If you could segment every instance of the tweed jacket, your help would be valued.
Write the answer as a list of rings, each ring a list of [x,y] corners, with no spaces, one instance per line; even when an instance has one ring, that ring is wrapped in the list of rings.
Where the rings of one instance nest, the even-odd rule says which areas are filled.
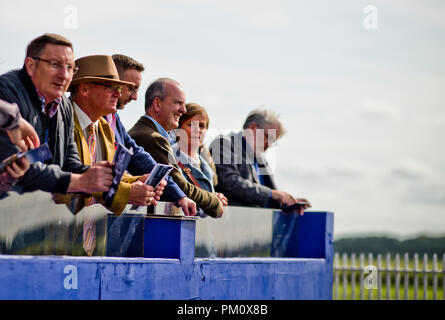
[[[157,162],[165,164],[171,164],[174,168],[170,174],[173,179],[189,198],[196,202],[197,206],[202,209],[208,215],[215,217],[217,212],[221,205],[216,195],[200,188],[187,181],[183,175],[175,159],[172,148],[168,140],[160,134],[154,122],[143,115],[138,121],[128,132],[130,136],[134,139],[136,143],[150,153]]]
[[[281,207],[279,203],[271,199],[271,190],[276,188],[273,176],[269,166],[263,157],[256,156],[256,159],[259,164],[263,180],[265,185],[260,184],[260,179],[253,163],[255,158],[253,150],[247,143],[240,132],[240,133],[217,137],[211,144],[209,148],[216,166],[216,170],[218,177],[218,185],[215,191],[223,193],[228,199],[231,205],[253,206],[260,207],[279,208]]]
[[[127,204],[130,193],[130,184],[137,181],[140,176],[132,176],[126,173],[124,173],[115,195],[111,206],[110,210],[116,215],[121,215]],[[104,143],[104,147],[105,151],[104,160],[112,162],[115,154],[115,139],[114,134],[106,120],[100,117],[98,125],[98,133]],[[80,125],[76,115],[74,113],[74,124],[75,122],[74,133],[75,139],[79,153],[82,162],[88,165],[92,165],[92,162],[87,140]],[[58,202],[64,202],[73,213],[77,213],[81,209],[88,204],[91,197],[90,195],[83,194],[81,199],[79,194],[67,194],[64,198],[58,196]],[[106,206],[103,197],[103,193],[93,193],[93,196],[97,202],[105,206]]]
[[[35,87],[25,69],[18,70],[14,70],[0,76],[0,99],[12,103],[16,103],[19,107],[22,117],[30,123],[34,128],[39,136],[41,143],[48,141],[53,158],[45,162],[45,164],[39,162],[31,165],[30,169],[26,172],[22,179],[18,182],[14,189],[19,192],[29,192],[39,190],[50,192],[66,193],[71,179],[71,173],[82,173],[88,169],[80,160],[74,140],[72,107],[69,101],[63,96],[58,108],[57,112],[51,121],[46,114],[41,111],[41,103],[38,97]],[[17,147],[11,143],[6,133],[2,131],[0,134],[0,160],[1,160],[17,152]],[[55,123],[52,127],[49,125],[55,121]]]

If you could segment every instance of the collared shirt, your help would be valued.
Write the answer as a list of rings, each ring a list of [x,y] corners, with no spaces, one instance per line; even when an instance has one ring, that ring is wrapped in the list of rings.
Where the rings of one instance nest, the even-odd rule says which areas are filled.
[[[103,116],[104,120],[105,118],[106,120],[110,126],[112,130],[115,135],[115,137],[118,133],[116,129],[116,117],[115,113],[113,113]]]
[[[257,161],[255,158],[254,162],[254,166],[258,177],[261,185],[265,185],[264,179],[260,172],[259,166]]]
[[[95,123],[96,148],[96,162],[99,161],[103,161],[105,158],[104,145],[104,141],[103,143],[102,138],[98,133],[98,128],[99,120],[93,122],[85,112],[73,101],[72,102],[74,106],[74,111],[76,115],[83,133],[86,140],[88,140],[88,134],[89,136],[88,127],[91,123]]]
[[[248,149],[253,156],[253,166],[257,174],[260,184],[264,186],[265,184],[266,186],[265,181],[260,169],[259,164],[256,157],[253,152],[254,152],[250,144],[244,135],[242,135],[242,139],[244,144],[246,145],[246,149]],[[272,188],[269,193],[269,202],[272,198]],[[268,208],[268,207],[267,203],[265,207]],[[249,152],[245,152],[248,153],[249,153]]]
[[[154,121],[153,122],[157,128],[160,134],[164,137],[169,141],[170,145],[173,145],[175,141],[173,141],[169,135],[169,134],[156,120],[151,117],[147,115],[143,115],[146,117],[152,121]]]
[[[52,118],[56,113],[58,109],[59,104],[60,104],[62,99],[61,97],[57,98],[53,101],[47,105],[46,103],[46,99],[44,97],[39,91],[36,87],[36,91],[39,99],[41,103],[42,112],[46,114],[50,118]]]

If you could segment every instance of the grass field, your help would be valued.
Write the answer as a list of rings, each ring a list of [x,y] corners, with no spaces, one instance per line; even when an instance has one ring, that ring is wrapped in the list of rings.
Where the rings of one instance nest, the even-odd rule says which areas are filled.
[[[333,296],[335,300],[361,300],[360,293],[360,285],[356,282],[354,293],[354,297],[352,297],[352,287],[351,283],[348,284],[346,290],[346,296],[344,299],[344,289],[341,281],[338,290],[338,295],[336,297],[335,284],[333,290]],[[378,289],[367,289],[363,288],[363,300],[375,300],[379,299],[378,293]],[[419,282],[419,286],[417,294],[417,300],[424,300],[424,294],[423,283]],[[411,284],[408,288],[408,300],[415,300],[414,286]],[[390,300],[396,300],[396,295],[395,284],[392,282],[390,290]],[[387,294],[386,283],[383,283],[381,290],[381,297],[380,299],[385,300],[387,299]],[[437,294],[435,299],[442,300],[444,298],[442,286],[438,286]],[[429,286],[427,289],[427,295],[426,300],[433,300],[433,287]],[[404,288],[402,283],[399,289],[399,295],[398,299],[405,300],[405,293]]]
[[[343,258],[333,265],[339,267],[338,271],[334,266],[333,293],[334,300],[357,300],[362,299],[366,300],[377,299],[388,299],[387,294],[387,277],[389,274],[390,284],[390,292],[389,299],[397,299],[396,294],[396,275],[394,271],[385,271],[386,265],[386,258],[382,262],[382,271],[377,270],[374,278],[372,282],[378,288],[372,289],[366,289],[364,284],[370,276],[370,273],[358,270],[358,259],[356,259],[355,267],[357,271],[354,271],[355,285],[353,291],[352,280],[352,271],[347,270],[351,265],[351,260],[346,260],[346,270],[341,270],[343,266]],[[427,274],[426,279],[427,286],[426,291],[426,297],[424,297],[424,275],[422,272],[424,268],[423,258],[418,260],[417,268],[415,268],[415,260],[411,256],[407,266],[408,272],[403,271],[399,272],[400,281],[399,282],[399,290],[398,299],[419,300],[434,300],[434,279],[433,274]],[[444,274],[443,270],[442,259],[437,263],[436,284],[437,288],[436,293],[436,299],[440,300],[444,299]],[[433,262],[431,259],[427,261],[427,266],[426,270],[433,271]],[[390,259],[389,270],[394,269],[395,265],[395,259]],[[399,267],[399,271],[405,269],[404,261],[402,257]],[[405,291],[405,277],[408,277],[407,294]],[[416,273],[417,275],[417,293],[415,290]],[[345,274],[347,279],[346,286],[344,284],[344,278]],[[363,280],[362,293],[360,291],[360,285]],[[377,267],[376,258],[373,264]],[[419,272],[413,272],[414,268]],[[336,257],[342,257],[341,255]]]

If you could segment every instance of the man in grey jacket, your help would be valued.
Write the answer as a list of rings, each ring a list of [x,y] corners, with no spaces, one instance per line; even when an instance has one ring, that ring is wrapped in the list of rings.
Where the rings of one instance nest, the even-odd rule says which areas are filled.
[[[32,125],[39,136],[40,141],[49,145],[53,158],[44,163],[39,162],[31,165],[29,169],[19,181],[14,189],[19,192],[29,192],[39,189],[45,191],[58,193],[75,192],[83,192],[88,193],[108,191],[112,181],[112,164],[108,162],[103,162],[91,167],[83,165],[79,158],[76,145],[74,141],[72,107],[64,95],[67,88],[76,70],[72,45],[66,38],[53,34],[45,34],[35,39],[28,45],[24,65],[21,70],[14,70],[0,76],[0,99],[12,103],[16,103],[20,109],[21,116]],[[0,142],[2,146],[0,150],[0,159],[3,159],[17,152],[16,146],[12,144],[5,132],[0,132]]]
[[[302,198],[295,198],[287,192],[277,190],[271,169],[262,154],[284,133],[284,128],[274,112],[267,110],[258,109],[252,111],[247,118],[241,132],[227,136],[219,136],[211,143],[210,148],[217,172],[219,182],[216,191],[222,192],[228,199],[231,205],[253,206],[258,207],[281,208],[299,203],[297,209],[301,215],[306,208],[311,206],[307,200]]]

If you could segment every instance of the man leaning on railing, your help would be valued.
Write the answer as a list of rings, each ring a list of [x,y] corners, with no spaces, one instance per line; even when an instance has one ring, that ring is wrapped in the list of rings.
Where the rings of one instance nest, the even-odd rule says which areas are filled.
[[[277,189],[270,167],[262,154],[284,134],[283,126],[274,112],[267,110],[258,109],[252,111],[247,118],[242,131],[236,134],[231,134],[227,136],[219,136],[211,143],[210,148],[215,164],[219,181],[216,191],[222,192],[228,198],[230,205],[237,205],[276,208],[294,207],[301,216],[306,208],[312,207],[310,202],[303,198],[297,198],[286,192]]]

